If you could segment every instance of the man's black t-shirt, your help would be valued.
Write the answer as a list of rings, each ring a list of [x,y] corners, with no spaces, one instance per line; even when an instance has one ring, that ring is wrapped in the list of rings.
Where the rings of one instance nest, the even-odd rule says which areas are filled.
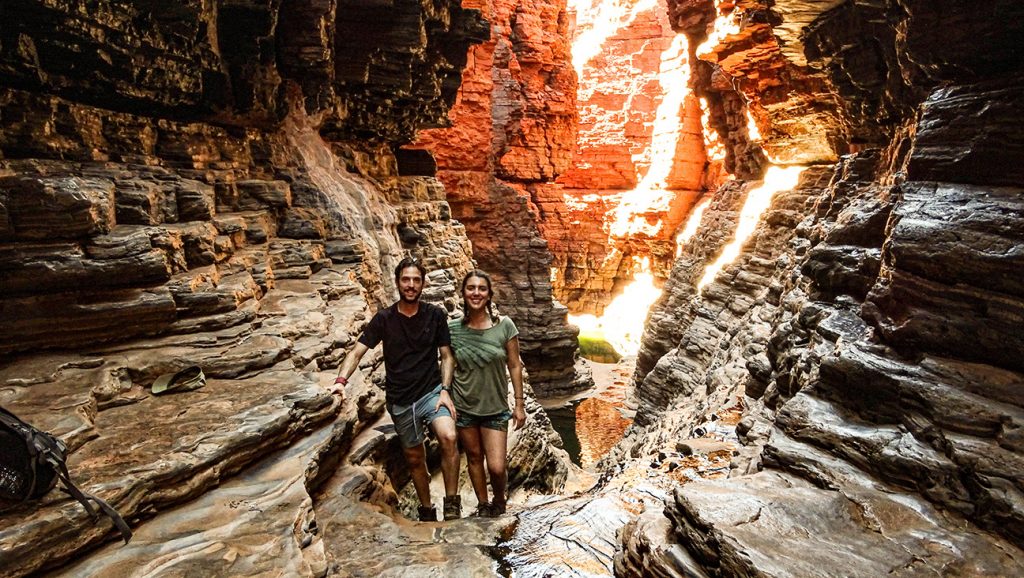
[[[389,405],[408,405],[426,394],[441,382],[441,374],[438,359],[438,347],[451,345],[446,313],[440,308],[431,304],[421,302],[415,316],[408,317],[399,312],[396,303],[374,315],[358,341],[371,349],[382,341],[386,375],[386,398]]]

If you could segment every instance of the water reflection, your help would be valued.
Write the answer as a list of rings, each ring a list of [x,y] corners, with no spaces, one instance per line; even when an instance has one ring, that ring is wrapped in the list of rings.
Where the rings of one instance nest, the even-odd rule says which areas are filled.
[[[581,446],[579,438],[576,432],[576,410],[579,400],[570,402],[566,406],[546,409],[546,412],[551,422],[553,429],[558,433],[562,440],[564,449],[567,451],[572,462],[577,465],[581,465],[580,457],[581,451]]]
[[[582,467],[589,468],[595,464],[620,440],[632,420],[625,418],[620,410],[622,403],[614,403],[598,398],[589,398],[582,401],[576,409],[576,417],[575,432],[580,448],[579,462]]]
[[[630,424],[632,412],[626,409],[627,386],[628,376],[632,375],[635,362],[635,357],[626,357],[616,364],[590,363],[596,387],[587,398],[571,400],[554,406],[545,403],[546,411],[556,432],[562,437],[563,444],[573,463],[587,469],[591,468],[619,441]]]

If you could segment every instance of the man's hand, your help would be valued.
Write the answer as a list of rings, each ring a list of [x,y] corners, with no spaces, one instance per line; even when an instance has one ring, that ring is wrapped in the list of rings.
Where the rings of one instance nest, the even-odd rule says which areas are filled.
[[[514,430],[518,430],[522,428],[525,424],[526,418],[526,413],[522,402],[517,402],[513,411],[512,419],[514,426]]]
[[[366,345],[358,341],[350,352],[346,356],[339,369],[338,374],[334,381],[334,385],[331,391],[332,395],[340,395],[343,400],[345,396],[344,388],[348,385],[348,376],[351,376],[356,370],[359,362],[369,349]]]
[[[449,411],[453,420],[458,418],[455,407],[448,390],[442,389],[437,403],[434,409],[435,413],[442,406],[446,407]]]
[[[339,375],[334,381],[334,386],[331,391],[331,395],[339,395],[343,400],[345,396],[344,387],[348,384],[348,380],[346,377]]]

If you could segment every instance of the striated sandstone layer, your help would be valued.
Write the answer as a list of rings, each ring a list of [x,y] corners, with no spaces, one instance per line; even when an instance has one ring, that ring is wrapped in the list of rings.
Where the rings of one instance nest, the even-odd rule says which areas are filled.
[[[711,11],[716,17],[704,31],[686,21],[689,27],[682,29],[700,43],[696,50],[698,58],[710,66],[711,85],[733,91],[742,97],[746,114],[757,129],[760,147],[772,162],[786,164],[834,161],[838,155],[848,152],[856,141],[843,133],[844,124],[837,95],[820,67],[807,63],[803,33],[817,16],[841,3],[834,0],[802,2],[769,2],[761,0],[716,1]],[[707,14],[707,3],[670,2],[677,19],[698,18],[693,12]]]
[[[588,378],[574,368],[577,329],[566,322],[567,308],[554,299],[551,280],[552,255],[538,224],[543,220],[529,192],[537,184],[551,181],[567,168],[576,137],[575,78],[570,64],[567,40],[568,18],[563,2],[503,1],[473,3],[491,24],[491,38],[472,49],[456,102],[449,115],[450,128],[422,132],[414,148],[428,150],[436,160],[437,176],[445,185],[454,217],[466,227],[478,266],[493,275],[498,306],[517,322],[524,361],[539,395],[549,397],[568,394],[588,386]]]
[[[626,526],[616,560],[617,575],[828,576],[838,567],[851,576],[940,574],[949,576],[1016,575],[1024,571],[1024,533],[1021,428],[1024,411],[1019,323],[1024,296],[1018,284],[1024,193],[1017,175],[1024,152],[1019,94],[1024,87],[1024,59],[1014,45],[1024,14],[1017,3],[999,2],[980,11],[958,2],[778,2],[769,7],[754,2],[714,3],[737,12],[741,30],[722,36],[703,56],[731,75],[752,106],[769,157],[804,161],[855,150],[835,163],[808,168],[796,189],[779,193],[737,259],[700,292],[695,284],[730,232],[744,184],[730,184],[718,191],[695,238],[676,263],[662,299],[652,311],[636,371],[636,424],[606,463],[692,450],[695,443],[717,438],[736,443],[728,479],[683,483],[663,505],[668,528],[643,516]],[[710,3],[672,2],[677,24],[693,35]],[[743,414],[736,424],[722,418],[736,408]],[[820,104],[802,111],[794,104],[809,99]],[[962,38],[963,50],[952,50],[950,38]],[[677,544],[686,547],[688,556],[674,555]],[[750,59],[752,49],[767,58]]]
[[[67,576],[144,574],[224,576],[345,574],[363,558],[376,556],[388,527],[366,533],[361,517],[381,513],[394,526],[406,525],[398,496],[408,481],[391,457],[400,455],[396,435],[380,422],[384,413],[379,352],[370,355],[342,396],[330,394],[334,370],[374,311],[395,298],[391,269],[406,253],[423,257],[429,271],[425,299],[455,311],[457,281],[473,264],[465,228],[454,220],[441,183],[432,176],[400,175],[394,150],[421,127],[439,123],[454,99],[468,47],[487,33],[479,14],[448,1],[348,2],[94,2],[87,9],[69,1],[25,0],[4,4],[0,45],[0,404],[69,443],[71,475],[81,488],[110,502],[137,531],[131,545],[100,547],[116,537],[106,519],[90,520],[81,506],[60,493],[0,511],[0,576],[20,576],[45,571]],[[567,463],[542,410],[530,403],[530,425],[512,440],[509,467],[513,489],[556,491],[568,476]],[[209,381],[196,391],[153,396],[148,388],[159,375],[200,364]],[[423,564],[424,574],[450,568],[488,569],[494,561],[469,544]],[[444,542],[423,529],[413,532],[417,544],[387,562],[402,569],[424,549],[442,549]],[[482,543],[493,543],[506,520],[468,529]]]

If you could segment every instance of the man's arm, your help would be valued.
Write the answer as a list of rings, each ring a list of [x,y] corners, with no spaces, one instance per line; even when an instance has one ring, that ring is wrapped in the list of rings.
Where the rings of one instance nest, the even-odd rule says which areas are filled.
[[[331,393],[338,393],[344,395],[344,386],[348,384],[348,379],[355,371],[361,359],[369,349],[366,345],[361,342],[357,342],[355,346],[347,355],[339,369],[338,377],[335,380],[335,388]]]
[[[442,388],[441,394],[438,403],[435,407],[435,412],[443,405],[449,409],[453,419],[457,419],[456,410],[454,404],[449,393],[449,389],[451,385],[454,371],[455,359],[450,346],[444,345],[439,348],[441,360]]]

